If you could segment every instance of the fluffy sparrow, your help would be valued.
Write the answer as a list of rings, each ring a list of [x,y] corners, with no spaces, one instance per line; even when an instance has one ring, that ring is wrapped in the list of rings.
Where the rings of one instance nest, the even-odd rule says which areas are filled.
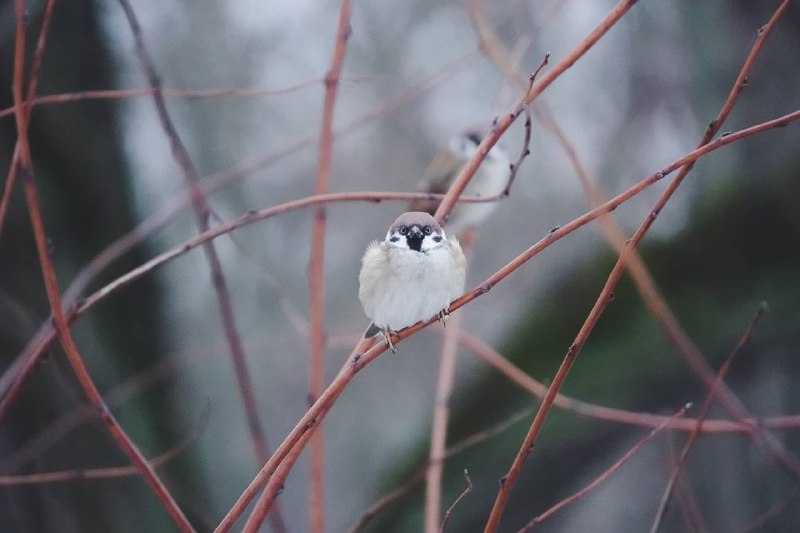
[[[381,332],[394,352],[390,333],[438,315],[443,319],[446,315],[451,301],[462,294],[465,281],[465,258],[457,239],[448,236],[430,214],[423,212],[406,212],[394,221],[382,242],[374,241],[369,245],[363,257],[359,280],[360,284],[359,297],[367,316],[373,321],[365,333],[366,338]]]

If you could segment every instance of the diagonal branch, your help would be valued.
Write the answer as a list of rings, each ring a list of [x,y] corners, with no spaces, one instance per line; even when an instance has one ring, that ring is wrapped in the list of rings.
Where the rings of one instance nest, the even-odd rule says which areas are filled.
[[[252,385],[252,380],[246,361],[244,351],[236,325],[234,313],[221,262],[217,251],[213,243],[209,242],[203,246],[216,296],[225,336],[245,411],[246,419],[257,461],[261,464],[269,454],[266,436],[258,412],[257,403]],[[197,225],[201,233],[209,230],[210,207],[199,185],[199,176],[181,139],[167,109],[160,80],[152,60],[146,47],[139,22],[128,0],[119,0],[131,29],[135,41],[137,53],[149,83],[161,126],[169,140],[173,156],[182,170],[195,212]]]
[[[468,494],[473,491],[473,484],[471,479],[469,476],[467,469],[464,470],[464,475],[466,483],[466,487],[459,495],[450,507],[446,511],[440,527],[439,529],[439,533],[444,533],[448,521],[452,513],[464,497]]]
[[[527,532],[563,508],[586,496],[590,492],[596,488],[617,471],[633,457],[637,452],[654,438],[659,433],[664,429],[668,429],[671,424],[682,418],[686,410],[691,407],[691,404],[686,404],[680,411],[668,418],[661,424],[641,439],[610,467],[582,489],[566,498],[531,520],[517,532],[520,533]]]
[[[131,460],[148,483],[177,526],[183,531],[193,531],[192,527],[143,454],[124,431],[107,407],[89,374],[71,334],[62,306],[57,278],[48,247],[47,239],[34,180],[33,168],[28,141],[28,116],[23,98],[23,78],[25,37],[24,28],[24,0],[16,0],[16,32],[14,58],[13,94],[16,111],[15,115],[18,133],[17,143],[19,162],[19,171],[21,175],[47,294],[57,333],[68,359],[85,394],[98,411],[102,420],[119,447]]]
[[[431,431],[429,454],[429,467],[426,473],[426,480],[424,526],[426,533],[436,533],[441,527],[441,488],[444,465],[450,404],[454,382],[459,334],[461,329],[462,313],[456,313],[449,320],[449,328],[445,329],[434,398],[434,408]],[[467,260],[467,267],[471,262],[476,236],[476,231],[468,229],[459,237]]]
[[[651,533],[657,533],[667,509],[672,494],[673,488],[684,465],[690,451],[700,433],[700,429],[706,418],[709,410],[721,385],[725,378],[733,360],[750,341],[754,331],[766,311],[766,305],[762,304],[735,346],[718,371],[716,379],[709,391],[698,415],[694,428],[687,438],[683,448],[675,463],[669,478],[651,528]]]
[[[107,479],[139,475],[139,470],[134,466],[122,466],[118,467],[110,467],[66,470],[53,472],[18,475],[10,475],[0,476],[0,486],[16,486],[38,484],[55,483],[76,480]],[[190,447],[200,436],[205,430],[210,409],[208,404],[201,414],[196,428],[170,448],[149,461],[150,465],[154,468],[158,468],[174,460]]]

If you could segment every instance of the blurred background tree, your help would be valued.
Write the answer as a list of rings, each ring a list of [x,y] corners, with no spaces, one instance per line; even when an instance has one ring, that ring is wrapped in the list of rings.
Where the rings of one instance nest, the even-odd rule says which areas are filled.
[[[750,345],[735,361],[727,382],[756,417],[797,413],[800,330],[800,144],[795,126],[734,144],[700,161],[658,220],[640,251],[672,309],[715,369],[728,354],[762,301],[771,308]],[[197,99],[169,98],[169,108],[201,174],[208,175],[253,162],[248,171],[208,198],[222,219],[313,192],[323,84],[336,28],[338,3],[221,1],[133,2],[166,88],[278,87],[313,81],[278,94]],[[152,457],[201,428],[189,449],[158,471],[199,530],[213,528],[257,470],[203,254],[194,251],[112,297],[74,325],[76,340],[94,377],[122,424],[145,453]],[[640,2],[595,48],[542,95],[609,197],[690,150],[722,104],[759,29],[779,2],[682,2]],[[411,190],[439,146],[467,126],[487,127],[518,93],[481,54],[463,3],[414,1],[355,3],[337,112],[332,190]],[[183,191],[183,182],[148,96],[44,105],[33,110],[30,137],[45,220],[62,288],[100,251]],[[359,376],[326,420],[327,527],[342,531],[384,492],[405,482],[426,460],[441,336],[423,331]],[[268,436],[276,446],[307,408],[308,341],[286,314],[286,301],[307,317],[307,273],[312,212],[295,211],[237,231],[242,250],[224,237],[218,241]],[[463,312],[463,326],[538,380],[550,379],[593,303],[615,259],[596,225],[561,241]],[[638,411],[672,414],[689,400],[699,407],[707,391],[679,360],[625,277],[567,381],[564,392],[582,400]],[[60,348],[53,348],[0,427],[0,471],[2,475],[128,464],[94,416],[71,424],[86,403]],[[535,121],[531,149],[510,197],[479,233],[468,284],[476,284],[553,227],[586,211],[587,203],[573,169],[552,134]],[[170,529],[170,521],[140,477],[1,487],[0,516],[12,531],[149,531]],[[598,475],[647,431],[555,410],[510,500],[501,530],[512,531]],[[43,94],[147,86],[117,2],[57,2],[38,93]],[[696,504],[710,531],[735,531],[789,495],[797,495],[796,485],[743,435],[702,435],[685,467]],[[359,257],[369,240],[379,238],[404,205],[387,203],[329,205],[325,264],[329,378],[366,324],[356,297]],[[541,526],[552,531],[639,531],[649,527],[683,433],[659,437],[597,491]],[[23,196],[18,186],[0,242],[0,361],[5,372],[49,313]],[[568,52],[612,6],[612,1],[538,1],[487,3],[489,16],[507,49],[518,51],[522,71],[533,70],[547,50],[556,61]],[[794,2],[771,36],[725,129],[739,129],[800,108],[800,11]],[[530,422],[529,416],[505,432],[446,462],[443,500],[447,506],[464,489],[463,470],[468,468],[475,487],[455,511],[447,530],[473,532],[482,526],[498,487]],[[532,402],[530,396],[462,349],[459,359],[449,443],[494,424]],[[92,282],[91,291],[197,232],[186,208],[165,229],[135,248]],[[301,460],[280,498],[289,532],[308,529],[308,465]],[[423,485],[369,523],[372,531],[419,531],[422,525]],[[0,78],[10,88],[13,63],[14,4],[0,5]],[[614,212],[629,235],[645,216],[664,185],[657,185]],[[800,519],[797,496],[762,530],[790,532]],[[0,156],[8,169],[17,136],[12,115],[0,119]],[[27,1],[28,59],[42,20],[44,1]],[[676,499],[662,530],[685,531],[683,499]],[[523,129],[516,124],[501,141],[514,155],[522,143]],[[787,449],[800,454],[800,429],[779,432]],[[11,91],[0,92],[1,108],[12,106]]]

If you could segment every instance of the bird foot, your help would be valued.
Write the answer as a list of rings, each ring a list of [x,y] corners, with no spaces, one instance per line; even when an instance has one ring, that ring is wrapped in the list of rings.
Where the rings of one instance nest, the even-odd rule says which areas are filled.
[[[449,310],[446,308],[447,309],[442,309],[437,315],[439,321],[442,323],[443,327],[446,327],[446,323],[450,316]]]
[[[391,350],[393,354],[397,354],[397,350],[393,343],[392,344],[391,336],[393,332],[389,328],[385,328],[387,329],[381,330],[381,334],[383,337],[387,345]]]

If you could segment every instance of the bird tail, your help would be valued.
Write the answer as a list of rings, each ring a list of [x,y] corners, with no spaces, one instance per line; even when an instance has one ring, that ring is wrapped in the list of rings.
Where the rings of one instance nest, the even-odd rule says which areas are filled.
[[[374,323],[370,323],[370,324],[366,330],[363,335],[363,338],[369,338],[373,337],[377,335],[381,332],[381,329],[377,327]]]

